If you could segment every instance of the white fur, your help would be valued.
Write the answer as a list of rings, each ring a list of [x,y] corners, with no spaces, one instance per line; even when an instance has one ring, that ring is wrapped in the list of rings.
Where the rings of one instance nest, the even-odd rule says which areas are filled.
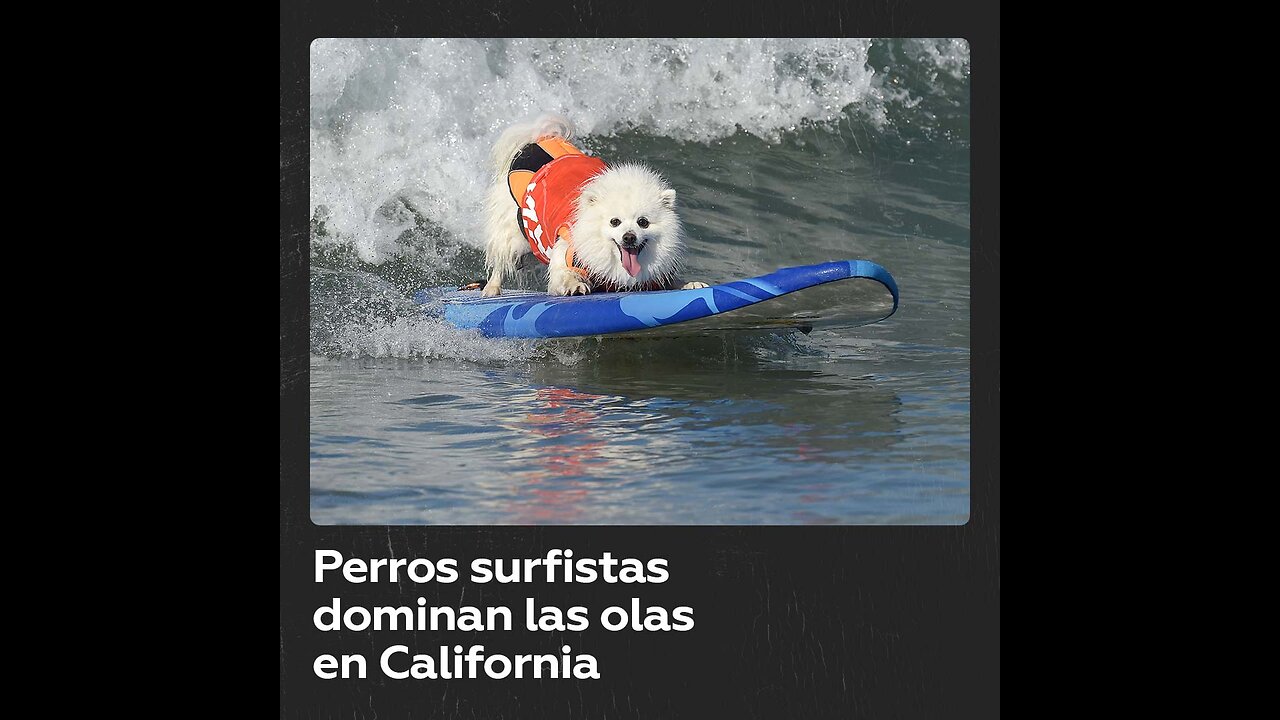
[[[684,232],[675,208],[676,193],[657,173],[640,165],[626,164],[609,168],[584,185],[570,227],[577,263],[588,268],[593,283],[610,283],[622,289],[636,288],[655,280],[664,287],[675,287],[681,266]],[[516,221],[516,205],[506,180],[511,161],[524,145],[548,137],[572,138],[573,126],[566,118],[546,114],[533,121],[514,125],[504,131],[492,150],[492,179],[485,199],[485,265],[490,275],[482,294],[488,296],[499,295],[503,280],[514,273],[516,261],[529,249]],[[590,293],[592,287],[564,265],[565,243],[558,240],[549,255],[548,293],[559,295]],[[636,277],[629,276],[621,262],[621,241],[625,232],[632,231],[644,246],[638,257],[641,269]],[[641,229],[636,220],[646,217],[650,226]],[[686,284],[685,288],[707,286],[698,282]],[[622,221],[616,228],[609,224],[614,217]]]

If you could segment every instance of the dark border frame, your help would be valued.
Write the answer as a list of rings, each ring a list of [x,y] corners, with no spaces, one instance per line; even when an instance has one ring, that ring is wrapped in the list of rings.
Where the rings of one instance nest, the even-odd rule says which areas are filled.
[[[524,6],[506,2],[448,7],[406,1],[281,3],[280,168],[280,712],[282,717],[971,717],[999,717],[1000,488],[999,435],[999,54],[998,3],[982,10],[940,0],[829,6],[811,3],[769,5],[712,0],[678,17],[643,5]],[[316,37],[615,35],[680,36],[713,22],[718,36],[831,36],[965,37],[970,42],[972,74],[972,358],[971,515],[964,526],[706,527],[582,526],[529,527],[317,526],[310,521],[308,444],[308,48]],[[458,602],[466,587],[317,586],[310,581],[311,553],[322,546],[359,557],[517,557],[569,546],[580,556],[599,552],[670,559],[672,580],[645,593],[646,602],[694,605],[699,625],[692,633],[646,637],[588,632],[553,639],[509,634],[521,651],[552,652],[562,641],[597,655],[608,670],[599,681],[385,681],[317,681],[309,664],[317,652],[369,652],[390,642],[373,634],[325,638],[310,626],[311,612],[334,595],[371,604],[407,602],[429,590],[433,603]],[[596,586],[485,588],[484,602],[520,603],[527,595],[547,603],[600,605],[626,600],[626,589]],[[446,642],[488,642],[497,651],[504,639],[459,636],[422,639],[422,653]]]

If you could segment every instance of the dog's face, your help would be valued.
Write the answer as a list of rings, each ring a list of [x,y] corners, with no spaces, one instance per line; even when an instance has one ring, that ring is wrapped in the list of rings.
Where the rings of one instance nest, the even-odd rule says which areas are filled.
[[[576,256],[593,276],[622,288],[635,287],[653,280],[665,283],[678,273],[683,240],[681,224],[675,210],[676,193],[653,171],[634,165],[621,165],[609,169],[586,183],[578,200],[572,234]]]

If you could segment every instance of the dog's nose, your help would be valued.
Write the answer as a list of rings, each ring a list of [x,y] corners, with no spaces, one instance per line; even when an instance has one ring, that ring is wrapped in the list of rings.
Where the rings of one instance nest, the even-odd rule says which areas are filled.
[[[627,231],[623,236],[623,245],[632,245],[636,244],[636,234],[632,231]]]

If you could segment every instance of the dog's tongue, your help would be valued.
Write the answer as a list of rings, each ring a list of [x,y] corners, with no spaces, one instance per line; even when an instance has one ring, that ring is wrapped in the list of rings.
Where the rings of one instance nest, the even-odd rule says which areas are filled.
[[[637,276],[641,270],[638,258],[638,250],[633,248],[621,248],[621,261],[626,271],[633,277]]]

